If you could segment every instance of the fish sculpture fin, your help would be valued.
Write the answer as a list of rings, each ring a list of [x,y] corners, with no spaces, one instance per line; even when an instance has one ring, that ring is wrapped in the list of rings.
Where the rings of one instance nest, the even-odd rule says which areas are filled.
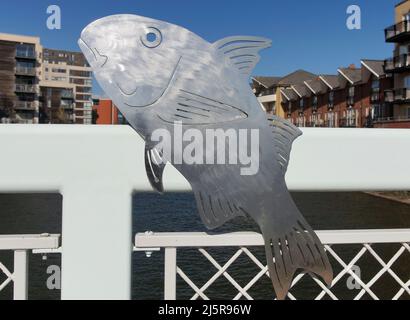
[[[220,193],[216,193],[215,190],[211,191],[207,189],[204,185],[191,185],[196,200],[198,211],[200,215],[201,219],[207,228],[211,230],[220,227],[228,221],[237,217],[244,216],[246,215],[242,209],[237,207],[234,203],[228,200]]]
[[[280,231],[275,228],[269,223],[261,228],[263,234],[265,245],[265,250],[268,266],[269,274],[278,300],[283,300],[285,299],[292,284],[294,276],[298,270],[305,270],[321,277],[328,286],[331,286],[333,279],[333,271],[323,245],[320,240],[312,229],[302,216],[298,218],[287,218],[286,228],[282,226]]]
[[[231,37],[223,38],[213,44],[215,48],[225,56],[227,63],[238,70],[240,74],[243,74],[245,78],[249,78],[260,59],[259,51],[271,47],[272,41],[266,38],[250,36],[233,36]]]
[[[248,115],[241,107],[237,107],[220,101],[197,94],[193,92],[182,89],[180,89],[177,101],[167,106],[167,108],[158,113],[158,117],[162,120],[168,123],[182,122],[183,125],[214,125],[214,124],[246,119]]]
[[[273,138],[275,146],[277,151],[277,155],[276,159],[282,169],[283,174],[285,175],[290,160],[290,156],[292,145],[295,140],[296,139],[303,134],[301,130],[290,122],[282,118],[275,116],[268,116],[267,120],[269,121],[272,128]]]
[[[163,160],[161,154],[154,148],[150,148],[146,143],[145,150],[145,165],[147,176],[149,180],[151,185],[156,192],[163,193],[164,191],[162,177],[166,164]]]

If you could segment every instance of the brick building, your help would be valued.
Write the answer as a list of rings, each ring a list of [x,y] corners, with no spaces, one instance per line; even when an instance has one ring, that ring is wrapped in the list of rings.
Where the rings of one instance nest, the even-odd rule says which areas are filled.
[[[287,119],[296,125],[302,127],[351,127],[358,128],[367,127],[390,128],[410,128],[410,0],[399,3],[395,8],[396,24],[385,30],[386,42],[395,43],[394,57],[386,60],[377,60],[363,59],[359,67],[353,65],[339,68],[335,75],[315,75],[303,70],[298,70],[283,77],[252,77],[252,84],[259,101],[268,112]]]

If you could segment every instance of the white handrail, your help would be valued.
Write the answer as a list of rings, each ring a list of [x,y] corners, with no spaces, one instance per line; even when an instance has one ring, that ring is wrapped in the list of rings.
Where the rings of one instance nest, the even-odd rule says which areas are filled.
[[[164,248],[199,247],[217,247],[244,246],[248,247],[253,246],[264,246],[264,241],[262,235],[254,232],[237,232],[225,234],[219,234],[213,235],[200,232],[175,232],[171,233],[138,233],[135,237],[135,246],[138,248],[155,248],[159,247]],[[323,244],[340,244],[395,243],[410,242],[410,229],[377,229],[373,230],[337,230],[315,231]]]
[[[145,172],[144,157],[144,142],[129,126],[22,125],[0,125],[0,143],[1,149],[0,166],[8,170],[0,170],[0,193],[23,192],[60,192],[63,196],[63,212],[62,299],[129,299],[131,290],[131,254],[132,222],[131,197],[133,193],[152,190]],[[410,190],[410,130],[368,129],[343,129],[303,128],[304,135],[295,141],[286,179],[290,191],[367,191]],[[190,191],[189,183],[169,164],[164,172],[164,186],[166,191]],[[90,255],[88,248],[113,248],[108,259],[106,250],[95,250]],[[389,170],[380,170],[380,163],[389,164]],[[83,273],[83,265],[87,266],[93,273]],[[105,277],[115,269],[116,277]]]

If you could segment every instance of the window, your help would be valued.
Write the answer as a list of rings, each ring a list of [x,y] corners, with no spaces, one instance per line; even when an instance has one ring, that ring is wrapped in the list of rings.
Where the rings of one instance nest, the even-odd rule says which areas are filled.
[[[300,127],[304,127],[305,125],[305,117],[303,113],[300,113],[297,120],[297,126]]]
[[[36,56],[35,50],[35,46],[31,44],[20,44],[16,46],[16,52],[17,56],[22,57],[30,57],[32,58]]]
[[[51,77],[51,80],[54,81],[67,81],[67,78],[65,77],[53,77],[55,76]]]
[[[313,96],[313,103],[312,101],[313,107],[317,107],[318,103],[318,97],[317,96]]]
[[[57,68],[53,68],[52,71],[52,72],[57,73],[66,73],[67,72],[66,69]]]
[[[408,107],[407,110],[407,118],[410,119],[410,107]]]
[[[33,62],[29,62],[17,61],[16,65],[17,67],[26,68],[33,68],[35,67],[35,63]]]
[[[350,87],[349,88],[349,97],[354,97],[355,92],[355,88],[356,87],[352,86]]]
[[[399,55],[404,55],[408,54],[408,45],[400,45],[399,48]]]
[[[406,76],[408,77],[405,77],[404,82],[404,84],[405,88],[410,89],[410,76]]]
[[[327,126],[333,128],[331,127],[335,127],[335,116],[334,112],[328,112],[327,114],[327,118],[328,122]]]
[[[380,81],[377,79],[376,79],[372,81],[372,89],[379,89],[380,87]]]
[[[302,110],[304,107],[304,100],[302,97],[300,100],[299,106]]]
[[[349,108],[347,111],[347,126],[351,127],[355,127],[356,125],[356,112],[353,108]]]
[[[333,106],[334,102],[334,93],[335,92],[331,91],[329,93],[329,105]]]

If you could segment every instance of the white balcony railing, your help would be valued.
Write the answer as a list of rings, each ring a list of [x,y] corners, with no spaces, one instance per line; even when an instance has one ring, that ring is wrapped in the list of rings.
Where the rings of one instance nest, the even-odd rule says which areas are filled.
[[[151,190],[145,171],[144,160],[144,143],[132,129],[126,126],[2,125],[0,129],[0,144],[2,148],[0,166],[8,169],[0,171],[0,193],[43,192],[60,192],[63,196],[62,237],[62,299],[129,299],[131,291],[132,214],[131,197],[133,193]],[[372,129],[332,129],[311,128],[303,129],[304,135],[295,142],[286,178],[289,189],[295,191],[369,191],[410,190],[410,171],[407,166],[410,161],[410,130]],[[171,166],[167,166],[164,175],[164,186],[167,191],[191,191],[188,182]],[[401,253],[408,249],[408,239],[381,233],[382,241],[402,243]],[[367,238],[363,235],[356,243],[365,244],[363,248],[371,252],[371,244],[377,238]],[[167,266],[171,271],[170,276],[174,276],[173,250],[167,250]],[[349,234],[341,235],[338,230],[333,237],[346,242],[353,241]],[[407,292],[408,280],[404,279],[402,289]],[[380,170],[380,163],[388,164],[388,170]],[[168,283],[169,295],[171,299],[174,289]],[[250,243],[239,243],[232,246],[248,246]],[[94,272],[83,272],[84,265]],[[370,288],[372,284],[362,283],[363,288]],[[142,244],[137,240],[138,247],[148,245],[147,241]],[[258,236],[252,235],[252,241],[258,242]],[[30,159],[31,166],[25,166],[26,159]],[[152,247],[161,247],[160,243],[152,243]],[[116,277],[106,277],[114,271]],[[182,234],[174,236],[182,239]],[[87,160],[79,162],[79,158]],[[330,245],[332,241],[324,241]]]

